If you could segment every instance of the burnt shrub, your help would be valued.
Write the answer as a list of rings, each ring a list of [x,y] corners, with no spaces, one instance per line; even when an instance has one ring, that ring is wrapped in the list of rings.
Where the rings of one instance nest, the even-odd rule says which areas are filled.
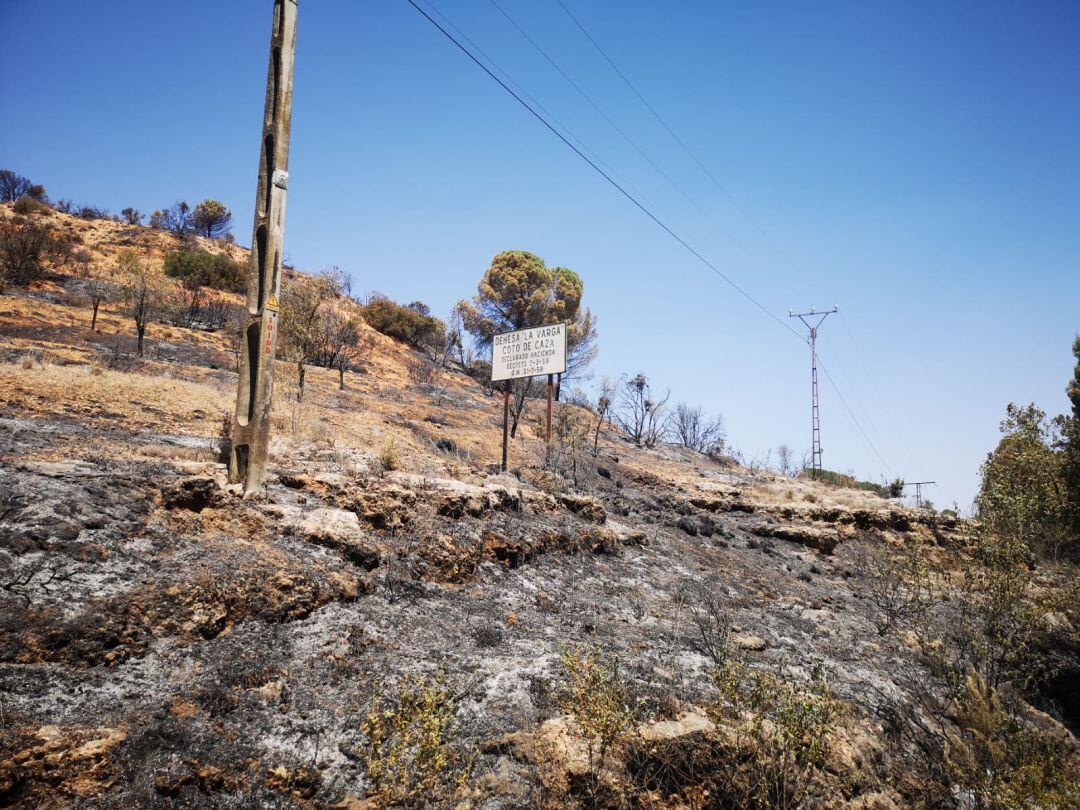
[[[45,271],[45,263],[59,253],[61,247],[47,227],[19,218],[6,222],[0,223],[0,290],[9,284],[18,285],[26,285],[40,278]]]

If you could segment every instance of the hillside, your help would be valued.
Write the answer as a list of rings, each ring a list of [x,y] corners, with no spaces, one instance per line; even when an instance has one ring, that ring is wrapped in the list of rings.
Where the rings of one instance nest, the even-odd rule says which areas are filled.
[[[569,806],[740,807],[749,780],[772,807],[792,798],[823,807],[893,808],[954,802],[951,768],[972,738],[964,704],[944,698],[940,627],[960,627],[973,525],[926,510],[911,510],[867,492],[750,470],[672,445],[639,449],[605,423],[596,453],[559,447],[559,464],[547,462],[538,407],[532,407],[510,449],[512,472],[500,475],[501,401],[463,373],[444,371],[431,383],[414,379],[414,351],[365,327],[367,352],[355,373],[311,368],[300,404],[292,365],[279,363],[267,498],[243,502],[226,483],[219,441],[237,389],[233,336],[151,323],[145,358],[135,358],[132,323],[115,303],[106,303],[92,332],[81,279],[59,267],[40,282],[0,294],[0,805],[59,807],[378,807],[394,803],[500,808]],[[1034,741],[1056,741],[1043,806],[1065,806],[1076,797],[1076,740],[1074,602],[1052,610],[1052,643],[1064,666],[1028,697],[1022,713]],[[54,213],[48,220],[106,267],[127,247],[159,262],[176,241],[163,231]],[[901,570],[916,552],[941,599],[923,604]],[[1047,594],[1073,574],[1068,566],[1039,566],[1032,587]],[[423,717],[410,746],[396,749],[395,719]],[[201,247],[245,259],[243,248],[202,240]]]

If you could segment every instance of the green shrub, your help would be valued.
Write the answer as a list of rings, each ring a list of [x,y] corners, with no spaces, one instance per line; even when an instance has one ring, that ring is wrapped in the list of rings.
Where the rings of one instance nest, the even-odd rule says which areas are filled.
[[[372,787],[368,797],[380,807],[397,806],[416,807],[453,806],[467,786],[471,777],[473,761],[451,746],[449,742],[455,721],[457,705],[452,692],[439,680],[407,680],[391,695],[376,693],[369,711],[361,723],[360,729],[365,739],[361,752]]]
[[[800,477],[815,480],[832,486],[872,492],[883,498],[897,498],[902,494],[903,482],[898,480],[886,485],[878,484],[867,481],[860,481],[849,475],[826,469],[816,471],[809,469],[805,469],[800,473]]]
[[[803,806],[807,792],[815,778],[825,771],[829,736],[835,732],[843,717],[843,704],[831,693],[820,669],[816,668],[809,683],[797,684],[774,673],[754,670],[738,659],[730,659],[712,673],[721,699],[707,709],[714,720],[732,730],[737,755],[732,761],[745,763],[742,768],[734,767],[731,772],[717,774],[717,791],[731,800],[733,806],[760,808],[791,808]]]
[[[165,274],[169,277],[179,279],[185,286],[192,287],[204,286],[227,291],[241,292],[245,289],[246,276],[244,266],[224,256],[195,250],[180,250],[167,255],[165,261]]]
[[[440,342],[445,342],[446,328],[444,322],[438,318],[430,315],[430,309],[421,302],[414,302],[406,307],[386,297],[375,295],[363,310],[363,317],[370,326],[381,333],[418,349],[424,350]]]

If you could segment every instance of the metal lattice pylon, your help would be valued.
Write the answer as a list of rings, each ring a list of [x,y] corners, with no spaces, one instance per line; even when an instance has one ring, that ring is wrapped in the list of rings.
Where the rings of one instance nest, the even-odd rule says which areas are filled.
[[[811,476],[816,479],[822,469],[822,454],[818,375],[818,366],[816,344],[818,329],[828,315],[837,312],[839,308],[835,306],[830,310],[819,312],[812,307],[808,313],[795,313],[789,310],[789,317],[797,317],[806,325],[809,331],[809,337],[808,341],[811,351],[811,434],[812,438],[811,449]]]

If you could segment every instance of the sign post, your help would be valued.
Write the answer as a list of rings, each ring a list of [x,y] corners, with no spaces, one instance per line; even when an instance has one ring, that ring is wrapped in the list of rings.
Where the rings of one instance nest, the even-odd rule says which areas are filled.
[[[495,335],[492,341],[492,382],[504,381],[502,471],[507,471],[510,380],[547,375],[547,406],[546,443],[550,449],[552,430],[552,400],[554,375],[566,372],[567,343],[567,325],[562,322],[516,330]]]

